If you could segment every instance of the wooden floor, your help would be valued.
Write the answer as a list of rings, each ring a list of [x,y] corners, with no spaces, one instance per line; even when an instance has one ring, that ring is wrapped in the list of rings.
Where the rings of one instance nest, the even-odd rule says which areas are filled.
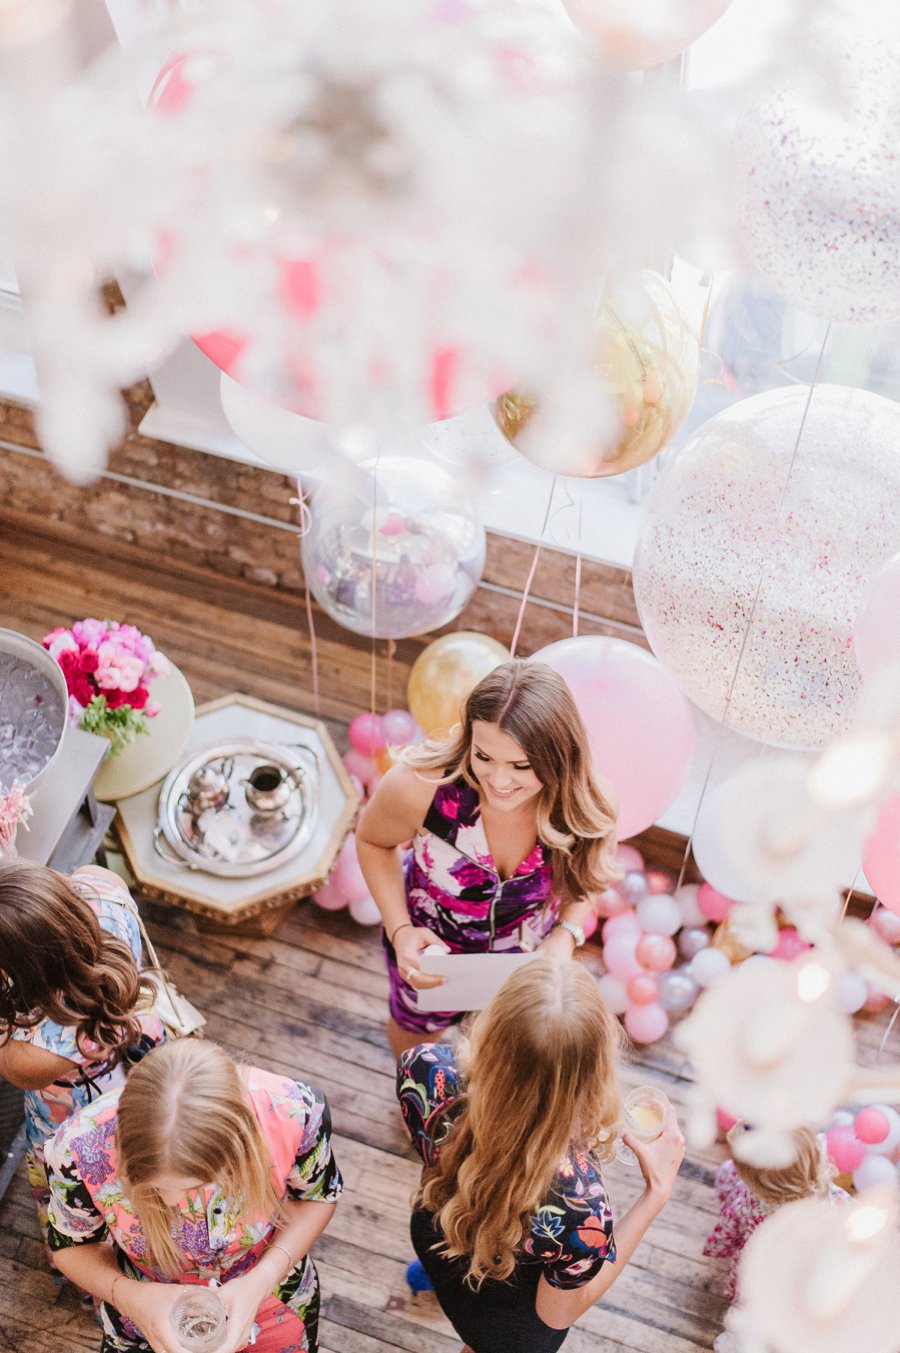
[[[322,1348],[330,1353],[370,1353],[397,1348],[414,1353],[457,1353],[459,1344],[429,1294],[411,1298],[403,1276],[409,1259],[408,1202],[419,1173],[400,1124],[393,1093],[393,1065],[383,1033],[387,990],[377,934],[303,901],[269,939],[198,935],[188,914],[143,908],[163,960],[179,987],[207,1014],[209,1034],[251,1062],[315,1082],[330,1098],[345,1192],[332,1224],[314,1250],[323,1286]],[[261,593],[255,606],[247,586],[233,594],[230,585],[196,578],[185,588],[163,571],[98,565],[32,541],[0,541],[0,623],[39,637],[51,627],[89,614],[127,619],[150,631],[187,675],[199,700],[237,689],[296,708],[309,707],[308,691],[299,685],[290,663],[301,619],[298,610]],[[701,1257],[702,1242],[714,1219],[713,1177],[721,1150],[688,1153],[671,1202],[603,1303],[587,1313],[566,1342],[567,1353],[689,1353],[710,1347],[722,1321],[721,1266]],[[87,1353],[100,1343],[92,1317],[80,1310],[70,1288],[56,1289],[47,1270],[21,1169],[0,1211],[0,1351],[23,1353]],[[346,718],[361,708],[368,679],[366,651],[325,652],[335,678],[328,684],[327,713]],[[652,1080],[681,1105],[689,1088],[688,1067],[666,1040],[640,1053],[625,1070],[625,1083]],[[615,1212],[621,1214],[637,1194],[637,1169],[615,1164],[606,1172]],[[885,1022],[882,1015],[862,1027],[870,1054]],[[596,966],[598,950],[589,945],[585,961]]]

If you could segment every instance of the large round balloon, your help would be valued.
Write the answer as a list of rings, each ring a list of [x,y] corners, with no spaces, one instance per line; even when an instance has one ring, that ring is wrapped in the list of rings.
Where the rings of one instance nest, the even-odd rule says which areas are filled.
[[[417,658],[410,671],[407,690],[407,704],[416,722],[426,735],[444,736],[459,722],[461,703],[480,680],[501,664],[509,660],[509,650],[490,636],[470,631],[460,630],[440,637],[431,643]]]
[[[650,826],[673,801],[681,786],[694,747],[694,725],[690,707],[675,682],[651,654],[636,645],[620,639],[598,636],[582,636],[559,641],[533,654],[533,660],[547,663],[564,678],[571,690],[588,731],[594,765],[599,776],[612,782],[619,797],[619,835],[624,839]]]
[[[738,214],[748,250],[758,267],[794,302],[813,313],[837,321],[870,323],[900,317],[900,181],[896,160],[900,131],[900,42],[834,27],[822,32],[792,69],[792,76],[758,95],[745,111],[736,134],[735,147],[738,169]]]
[[[485,556],[485,534],[469,496],[441,468],[403,457],[384,457],[364,471],[338,473],[319,487],[313,498],[310,527],[301,539],[304,573],[317,600],[333,619],[354,632],[380,638],[398,638],[427,632],[447,623],[461,611],[479,583]]]
[[[854,649],[863,679],[869,678],[882,667],[900,661],[900,553],[881,567],[872,577],[855,621],[853,632]]]
[[[729,6],[731,0],[564,0],[565,7],[574,23],[598,44],[603,55],[611,62],[630,70],[651,67],[678,55],[717,20]]]
[[[900,915],[900,795],[894,795],[882,805],[875,827],[864,846],[862,860],[864,874],[872,891],[882,904],[895,914]]]
[[[633,565],[634,590],[642,624],[655,654],[692,700],[713,717],[758,740],[797,749],[823,746],[849,725],[860,681],[850,633],[870,575],[895,551],[900,525],[900,406],[880,396],[832,385],[815,388],[804,424],[807,388],[774,390],[743,401],[704,424],[667,467],[649,496]]]
[[[668,283],[658,274],[648,270],[614,290],[598,311],[596,342],[596,403],[607,402],[611,416],[608,435],[585,443],[577,436],[570,444],[560,445],[556,434],[542,428],[541,395],[521,388],[508,391],[495,402],[492,410],[500,430],[529,460],[555,473],[580,477],[606,477],[622,473],[650,460],[665,446],[687,416],[697,389],[699,350],[697,334],[684,315]]]

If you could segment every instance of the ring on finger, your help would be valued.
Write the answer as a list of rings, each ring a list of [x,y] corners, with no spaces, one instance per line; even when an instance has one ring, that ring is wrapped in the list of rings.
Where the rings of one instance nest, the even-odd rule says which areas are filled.
[[[405,978],[408,984],[412,984],[412,979],[415,975],[417,971],[415,968],[410,967],[405,974]]]

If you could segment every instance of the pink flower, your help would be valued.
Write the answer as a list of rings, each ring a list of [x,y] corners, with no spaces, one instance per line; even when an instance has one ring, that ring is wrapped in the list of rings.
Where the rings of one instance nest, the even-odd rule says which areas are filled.
[[[76,622],[72,627],[71,632],[78,644],[84,647],[96,649],[108,636],[110,631],[106,622],[91,618],[89,618]]]
[[[148,697],[148,692],[145,686],[138,685],[130,694],[127,703],[133,708],[137,710],[143,709],[146,705]]]
[[[126,694],[122,691],[118,689],[104,691],[105,698],[108,708],[115,709],[129,703]]]
[[[93,686],[89,678],[83,674],[78,673],[74,678],[71,687],[71,693],[74,697],[81,705],[86,706],[90,703],[95,694]]]
[[[46,635],[43,641],[43,645],[51,654],[58,661],[61,653],[67,651],[77,652],[79,647],[69,630],[59,627]]]
[[[79,670],[84,673],[89,675],[95,672],[99,664],[99,657],[95,650],[87,648],[82,650],[79,656],[78,663]]]
[[[70,695],[68,701],[68,715],[70,722],[77,726],[80,725],[81,720],[84,713],[84,706],[77,701],[74,696]]]
[[[114,641],[108,640],[100,646],[98,653],[99,660],[96,676],[97,683],[104,690],[120,690],[126,692],[133,691],[144,675],[144,663],[132,654],[121,651]]]
[[[149,669],[153,676],[165,676],[171,671],[171,665],[168,659],[159,651],[154,649],[149,660]]]
[[[148,701],[144,708],[144,712],[147,717],[155,717],[159,714],[161,707],[158,701]]]
[[[65,649],[55,656],[57,661],[68,681],[70,677],[73,677],[79,668],[79,655],[77,650]]]

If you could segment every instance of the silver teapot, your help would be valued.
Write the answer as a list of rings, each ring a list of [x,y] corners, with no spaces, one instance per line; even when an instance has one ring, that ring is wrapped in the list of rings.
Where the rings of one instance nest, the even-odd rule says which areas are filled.
[[[230,769],[223,762],[219,769],[210,764],[201,765],[191,776],[186,789],[185,795],[191,814],[196,818],[208,810],[218,810],[226,805],[229,799],[229,779]]]

